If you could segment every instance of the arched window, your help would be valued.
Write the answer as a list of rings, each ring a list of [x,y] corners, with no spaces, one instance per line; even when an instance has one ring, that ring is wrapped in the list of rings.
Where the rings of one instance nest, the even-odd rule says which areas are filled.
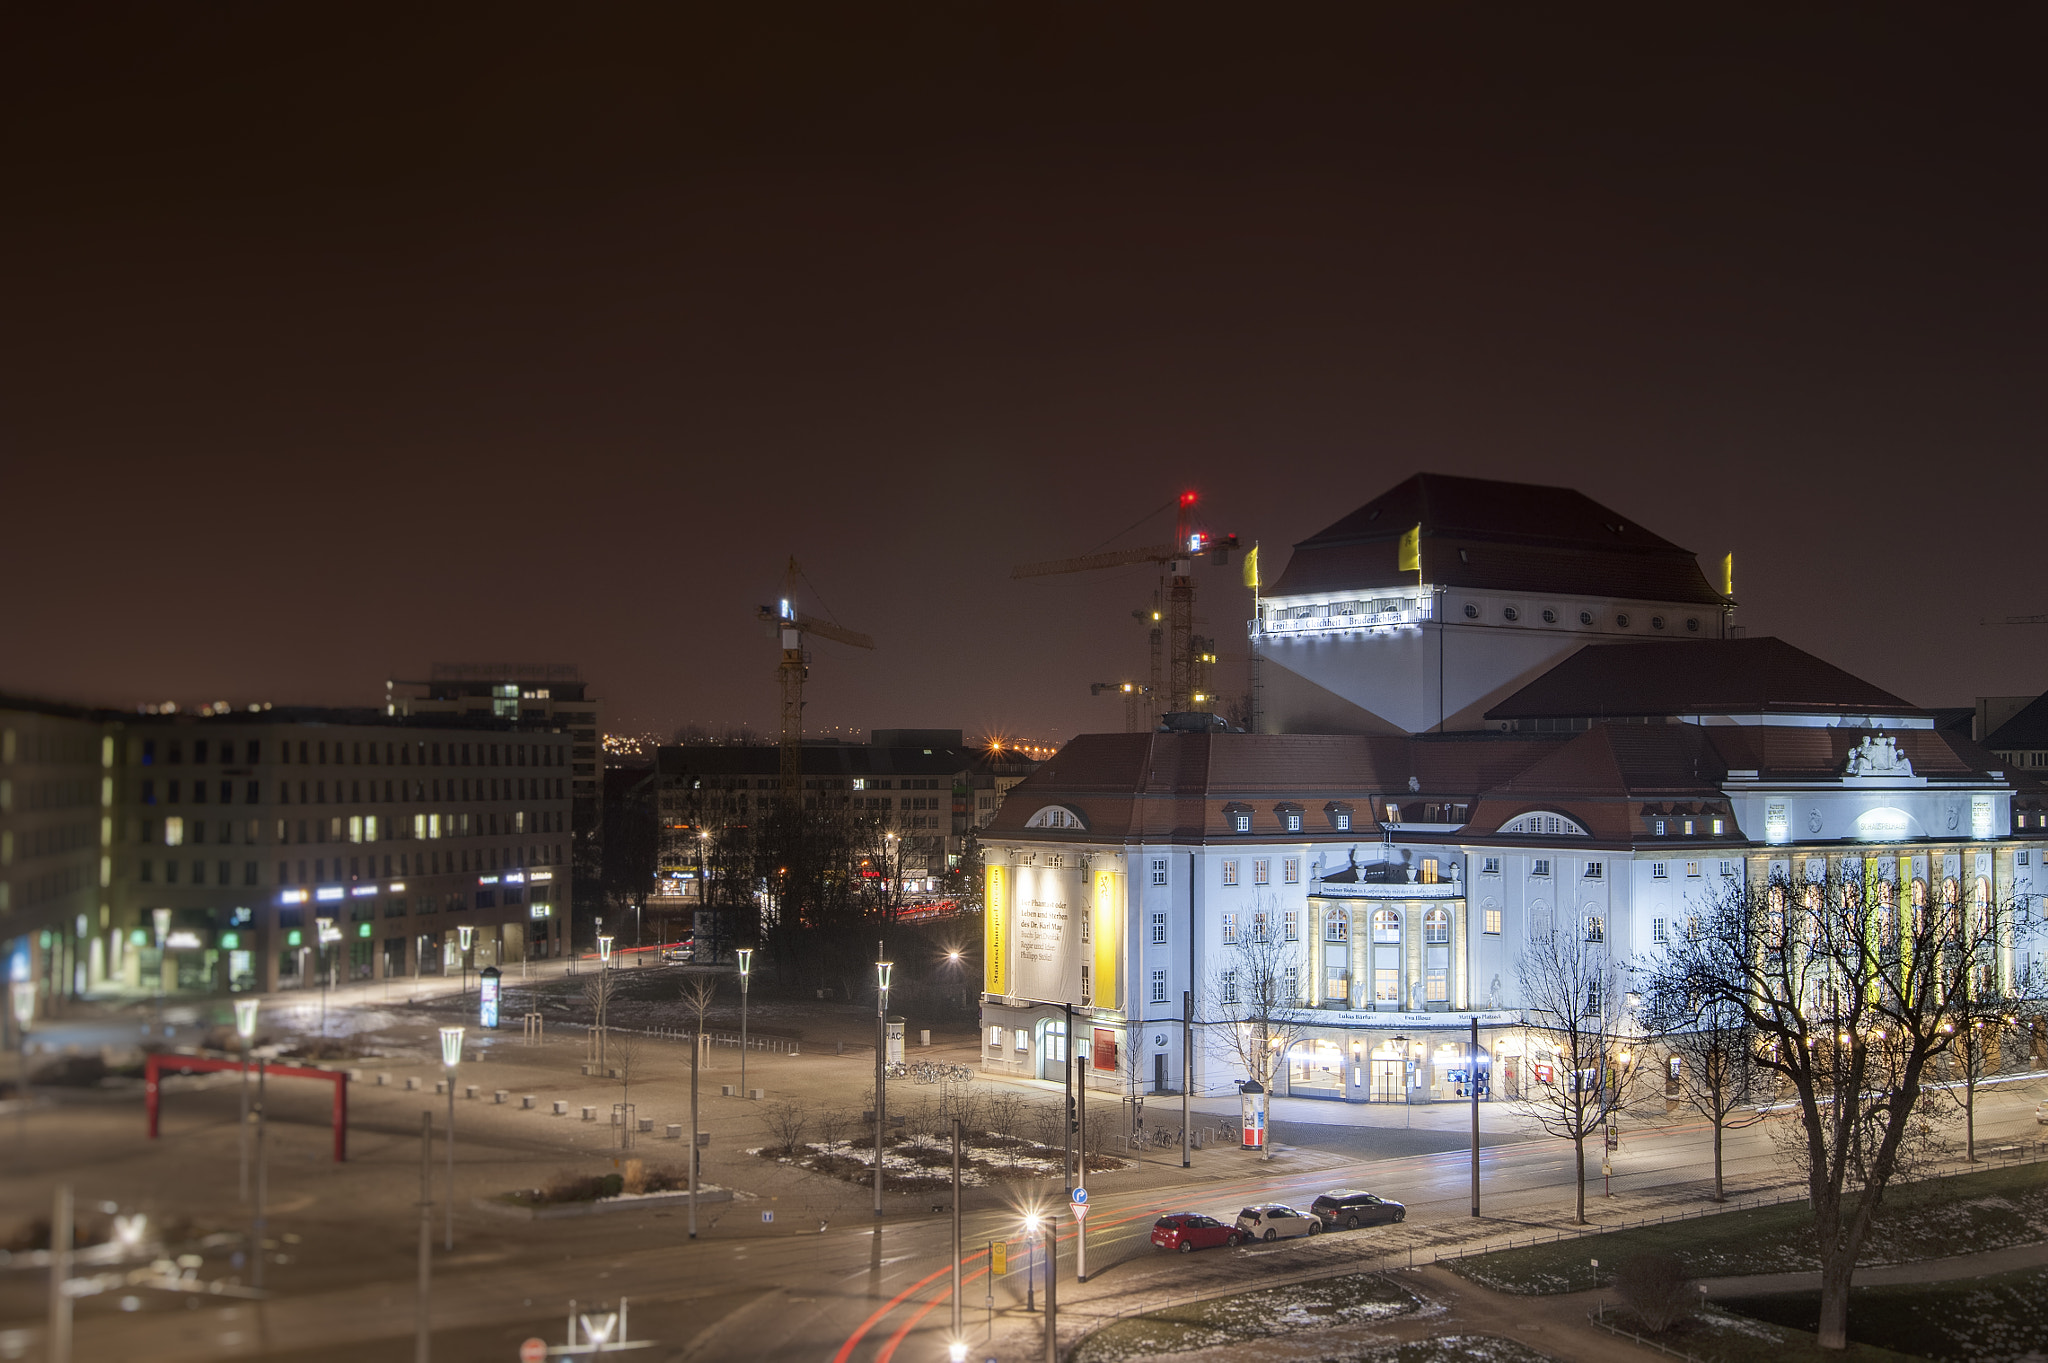
[[[1498,831],[1509,834],[1546,836],[1569,836],[1584,837],[1589,836],[1586,829],[1571,818],[1554,813],[1538,812],[1520,816],[1508,822]]]
[[[1048,805],[1033,814],[1027,822],[1026,828],[1072,829],[1085,830],[1088,824],[1078,811],[1070,807],[1061,805]]]
[[[1374,912],[1372,918],[1373,941],[1383,943],[1398,943],[1401,939],[1400,916],[1395,910],[1383,908]]]
[[[1450,931],[1450,922],[1448,912],[1441,907],[1433,908],[1426,913],[1424,920],[1425,943],[1432,945],[1448,944]]]

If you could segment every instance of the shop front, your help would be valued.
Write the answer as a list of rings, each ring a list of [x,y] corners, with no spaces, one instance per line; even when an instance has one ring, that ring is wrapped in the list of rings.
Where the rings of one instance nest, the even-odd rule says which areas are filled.
[[[1332,1025],[1317,1025],[1290,1047],[1277,1091],[1285,1096],[1357,1103],[1416,1104],[1470,1100],[1472,1069],[1470,1015],[1359,1013]],[[1508,1013],[1481,1013],[1476,1077],[1482,1101],[1494,1098],[1492,1074],[1496,1049],[1520,1020]]]

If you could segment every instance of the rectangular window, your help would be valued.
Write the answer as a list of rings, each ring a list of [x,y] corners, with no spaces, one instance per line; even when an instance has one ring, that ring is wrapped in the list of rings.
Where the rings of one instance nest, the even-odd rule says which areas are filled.
[[[1083,945],[1092,944],[1092,913],[1083,912],[1080,916],[1080,940]]]
[[[1546,858],[1533,859],[1531,873],[1535,877],[1548,877],[1550,873],[1550,861]]]
[[[1150,914],[1150,940],[1152,944],[1165,944],[1167,940],[1167,917],[1164,911],[1156,911]]]
[[[1294,884],[1299,882],[1299,858],[1285,858],[1283,862],[1283,882],[1287,884]]]
[[[1253,935],[1254,941],[1263,942],[1269,940],[1268,931],[1268,915],[1263,912],[1255,912],[1252,917]]]
[[[1661,944],[1668,941],[1666,920],[1662,918],[1654,918],[1652,925],[1652,932],[1653,942]]]
[[[1685,865],[1685,876],[1689,879],[1697,879],[1701,877],[1701,864],[1696,861],[1687,861]]]
[[[1420,884],[1439,884],[1439,864],[1436,858],[1426,858],[1421,861],[1420,872]]]
[[[1238,1004],[1240,1000],[1239,992],[1238,972],[1233,969],[1224,971],[1222,983],[1222,1002],[1228,1005]]]
[[[1482,861],[1481,874],[1490,875],[1496,876],[1500,874],[1501,865],[1499,857],[1484,857]]]
[[[1002,1047],[1004,1028],[998,1025],[990,1028],[988,1043],[991,1048],[998,1050]]]
[[[1682,833],[1687,836],[1693,835],[1694,831],[1694,821],[1691,819],[1686,819],[1682,821]]]
[[[1167,1002],[1167,973],[1165,969],[1153,969],[1150,975],[1150,990],[1149,999],[1151,1003],[1160,1004]]]
[[[1667,863],[1661,862],[1652,862],[1652,875],[1653,879],[1667,879]]]
[[[1724,879],[1733,879],[1735,875],[1735,862],[1723,860],[1719,865],[1719,875]]]
[[[1297,967],[1290,966],[1285,969],[1281,983],[1283,991],[1281,1001],[1284,1005],[1291,1006],[1300,1002],[1299,979],[1299,972]]]
[[[1222,941],[1227,944],[1233,944],[1237,942],[1237,921],[1235,913],[1224,913],[1221,917],[1221,929]]]
[[[1299,832],[1302,828],[1302,815],[1298,812],[1288,812],[1283,817],[1285,830],[1291,832]]]
[[[1586,864],[1585,879],[1602,879],[1604,874],[1604,864],[1599,861],[1590,861]]]
[[[1342,910],[1335,910],[1330,912],[1325,922],[1325,940],[1331,942],[1345,942],[1348,937],[1348,917]]]
[[[1440,968],[1434,968],[1427,971],[1425,975],[1426,1001],[1434,1003],[1443,1003],[1448,1001],[1448,971]]]
[[[1666,820],[1660,819],[1654,820],[1654,834],[1661,837],[1666,835],[1667,827]]]
[[[1500,935],[1502,915],[1500,910],[1496,908],[1489,908],[1484,911],[1483,932],[1488,935]]]
[[[1251,816],[1247,813],[1236,813],[1231,816],[1231,829],[1237,833],[1249,833],[1251,825]]]
[[[1225,860],[1221,864],[1222,885],[1233,886],[1238,883],[1238,863],[1234,860]]]
[[[1585,940],[1590,943],[1604,942],[1604,920],[1598,916],[1590,916],[1586,919],[1585,928]]]
[[[1334,815],[1336,831],[1350,831],[1352,824],[1352,814],[1348,811],[1340,811]]]
[[[1294,942],[1299,940],[1298,911],[1290,910],[1285,912],[1284,921],[1284,936],[1286,941]]]
[[[1014,1050],[1021,1053],[1029,1051],[1029,1030],[1019,1028],[1014,1030]]]
[[[1168,883],[1167,878],[1167,863],[1165,859],[1152,859],[1151,864],[1151,883],[1155,886],[1164,886]]]
[[[1722,836],[1725,831],[1725,821],[1719,817],[1712,820],[1712,833],[1716,836]]]
[[[1378,1003],[1399,1003],[1399,972],[1397,968],[1376,968],[1373,975],[1374,981],[1374,1001]]]
[[[1253,868],[1253,884],[1258,885],[1267,885],[1270,880],[1270,862],[1265,859],[1255,859],[1252,864]]]

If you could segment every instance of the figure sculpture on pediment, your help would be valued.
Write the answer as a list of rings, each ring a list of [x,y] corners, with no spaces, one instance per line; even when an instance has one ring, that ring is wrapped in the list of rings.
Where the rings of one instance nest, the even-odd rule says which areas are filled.
[[[1910,776],[1912,771],[1910,760],[1898,752],[1896,739],[1890,736],[1866,737],[1850,751],[1844,774],[1852,776],[1878,774]]]

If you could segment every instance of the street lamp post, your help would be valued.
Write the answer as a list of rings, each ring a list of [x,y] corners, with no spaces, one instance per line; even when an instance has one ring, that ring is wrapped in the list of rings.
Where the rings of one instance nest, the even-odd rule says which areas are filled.
[[[454,1166],[455,1160],[455,1094],[457,1067],[462,1057],[462,1045],[465,1029],[461,1026],[439,1028],[443,1062],[447,1072],[448,1108],[447,1200],[444,1227],[444,1249],[452,1252],[453,1244]]]
[[[469,954],[473,939],[474,928],[469,925],[458,926],[461,976],[461,992],[465,997],[467,992],[467,972],[469,965]]]
[[[163,1031],[164,990],[163,975],[165,946],[173,913],[169,908],[156,908],[151,911],[152,927],[158,953],[157,978],[156,1020],[159,1033]]]
[[[877,976],[878,980],[875,1088],[875,1118],[874,1215],[883,1215],[883,1143],[886,1115],[886,1005],[893,963],[879,958],[885,944],[878,942]]]
[[[36,986],[33,981],[13,981],[9,990],[16,1031],[20,1083],[25,1108],[29,1095],[29,1072],[26,1059],[26,1038],[35,1013]]]
[[[1410,1057],[1408,1047],[1409,1039],[1403,1034],[1392,1039],[1400,1051],[1402,1068],[1400,1073],[1405,1106],[1404,1127],[1412,1123],[1412,1095],[1408,1072]]]
[[[747,998],[753,949],[742,948],[737,950],[739,979],[742,1002],[740,1071],[740,1092],[743,1098],[749,1094],[746,1084],[748,1029]]]
[[[240,1199],[245,1202],[249,1199],[250,1138],[249,1133],[250,1092],[249,1087],[249,1055],[251,1043],[255,1033],[260,1000],[254,998],[236,999],[234,1006],[236,1032],[240,1040],[243,1059],[241,1093],[240,1151]]]
[[[1028,1313],[1036,1312],[1035,1291],[1037,1249],[1041,1219],[1037,1212],[1031,1212],[1023,1219],[1027,1248],[1027,1298],[1026,1309]]]

